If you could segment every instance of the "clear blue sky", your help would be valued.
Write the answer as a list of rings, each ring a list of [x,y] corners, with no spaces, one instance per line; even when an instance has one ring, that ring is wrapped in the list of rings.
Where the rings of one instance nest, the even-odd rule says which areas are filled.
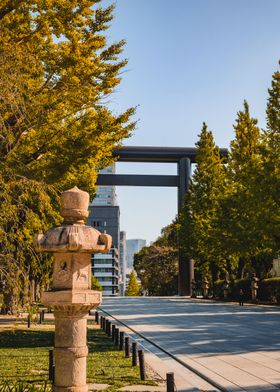
[[[244,98],[248,101],[253,115],[259,119],[260,126],[265,127],[265,107],[272,74],[278,67],[280,56],[280,0],[116,0],[115,18],[107,34],[110,42],[125,38],[127,42],[124,54],[129,60],[122,82],[111,98],[110,105],[115,112],[119,112],[130,106],[138,106],[136,118],[140,120],[132,138],[124,141],[125,145],[182,146],[194,146],[204,120],[213,132],[217,144],[221,147],[228,147],[234,135],[232,125],[235,120],[237,111],[241,109]],[[163,188],[138,188],[118,187],[117,191],[121,214],[121,228],[127,231],[128,238],[143,238],[149,241],[156,239],[160,232],[161,227],[170,223],[176,213],[176,190]],[[175,173],[176,168],[168,165],[134,164],[123,163],[116,166],[119,173]],[[103,4],[111,4],[105,0]]]

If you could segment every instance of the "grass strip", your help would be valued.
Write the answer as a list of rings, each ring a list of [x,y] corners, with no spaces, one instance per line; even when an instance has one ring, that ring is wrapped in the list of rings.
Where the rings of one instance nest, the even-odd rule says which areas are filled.
[[[45,389],[45,385],[48,380],[48,372],[49,350],[53,348],[54,340],[54,331],[52,326],[47,327],[44,325],[41,330],[39,326],[29,329],[22,326],[11,328],[0,329],[0,392],[8,392],[7,385],[16,385],[16,383],[23,383],[21,387],[13,390],[15,392],[26,390],[26,383],[32,385],[38,385],[38,389]],[[89,326],[88,331],[88,343],[89,351],[87,371],[87,382],[90,384],[97,383],[108,384],[111,386],[105,390],[108,392],[117,391],[121,386],[138,384],[151,385],[156,385],[155,381],[149,380],[144,382],[139,380],[139,367],[131,367],[131,359],[124,357],[124,353],[118,350],[109,337],[100,329],[93,326]],[[50,388],[50,384],[48,384],[46,389]]]

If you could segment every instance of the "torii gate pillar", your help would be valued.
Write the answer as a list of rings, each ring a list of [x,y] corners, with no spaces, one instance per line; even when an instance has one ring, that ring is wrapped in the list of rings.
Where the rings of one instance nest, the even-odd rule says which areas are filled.
[[[178,241],[178,250],[179,256],[178,265],[179,269],[178,280],[178,292],[179,296],[192,296],[192,291],[191,282],[194,277],[194,264],[192,260],[184,256],[182,252],[181,245],[184,239],[179,236]],[[178,216],[180,213],[184,205],[186,192],[188,191],[190,181],[191,173],[191,160],[187,157],[182,157],[178,162],[178,170],[177,170],[179,178],[178,195]]]

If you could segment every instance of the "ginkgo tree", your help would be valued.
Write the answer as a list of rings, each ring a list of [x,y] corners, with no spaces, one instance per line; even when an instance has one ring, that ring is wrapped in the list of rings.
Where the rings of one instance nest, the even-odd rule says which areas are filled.
[[[112,150],[121,144],[122,140],[130,135],[135,126],[132,117],[135,111],[132,107],[121,113],[114,113],[108,106],[109,98],[121,81],[121,72],[128,62],[121,56],[125,41],[109,43],[105,33],[113,17],[113,6],[103,8],[100,0],[67,1],[59,0],[32,0],[26,1],[2,0],[0,6],[0,199],[1,204],[0,221],[0,276],[4,283],[6,310],[13,311],[34,295],[22,295],[30,290],[30,281],[41,284],[44,276],[48,275],[42,266],[47,263],[37,257],[32,248],[32,238],[35,232],[43,231],[52,224],[59,222],[57,196],[60,191],[76,185],[94,195],[97,171],[112,162]]]

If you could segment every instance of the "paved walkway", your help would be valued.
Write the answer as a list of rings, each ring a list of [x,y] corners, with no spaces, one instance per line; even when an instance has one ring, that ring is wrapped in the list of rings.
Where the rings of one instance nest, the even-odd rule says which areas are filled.
[[[127,297],[119,298],[104,298],[101,308],[110,313],[181,360],[217,382],[226,390],[232,392],[244,391],[263,392],[280,391],[280,309],[271,307],[246,306],[242,307],[232,304],[225,304],[173,297],[167,298],[145,297]],[[165,359],[167,355],[156,353]]]

